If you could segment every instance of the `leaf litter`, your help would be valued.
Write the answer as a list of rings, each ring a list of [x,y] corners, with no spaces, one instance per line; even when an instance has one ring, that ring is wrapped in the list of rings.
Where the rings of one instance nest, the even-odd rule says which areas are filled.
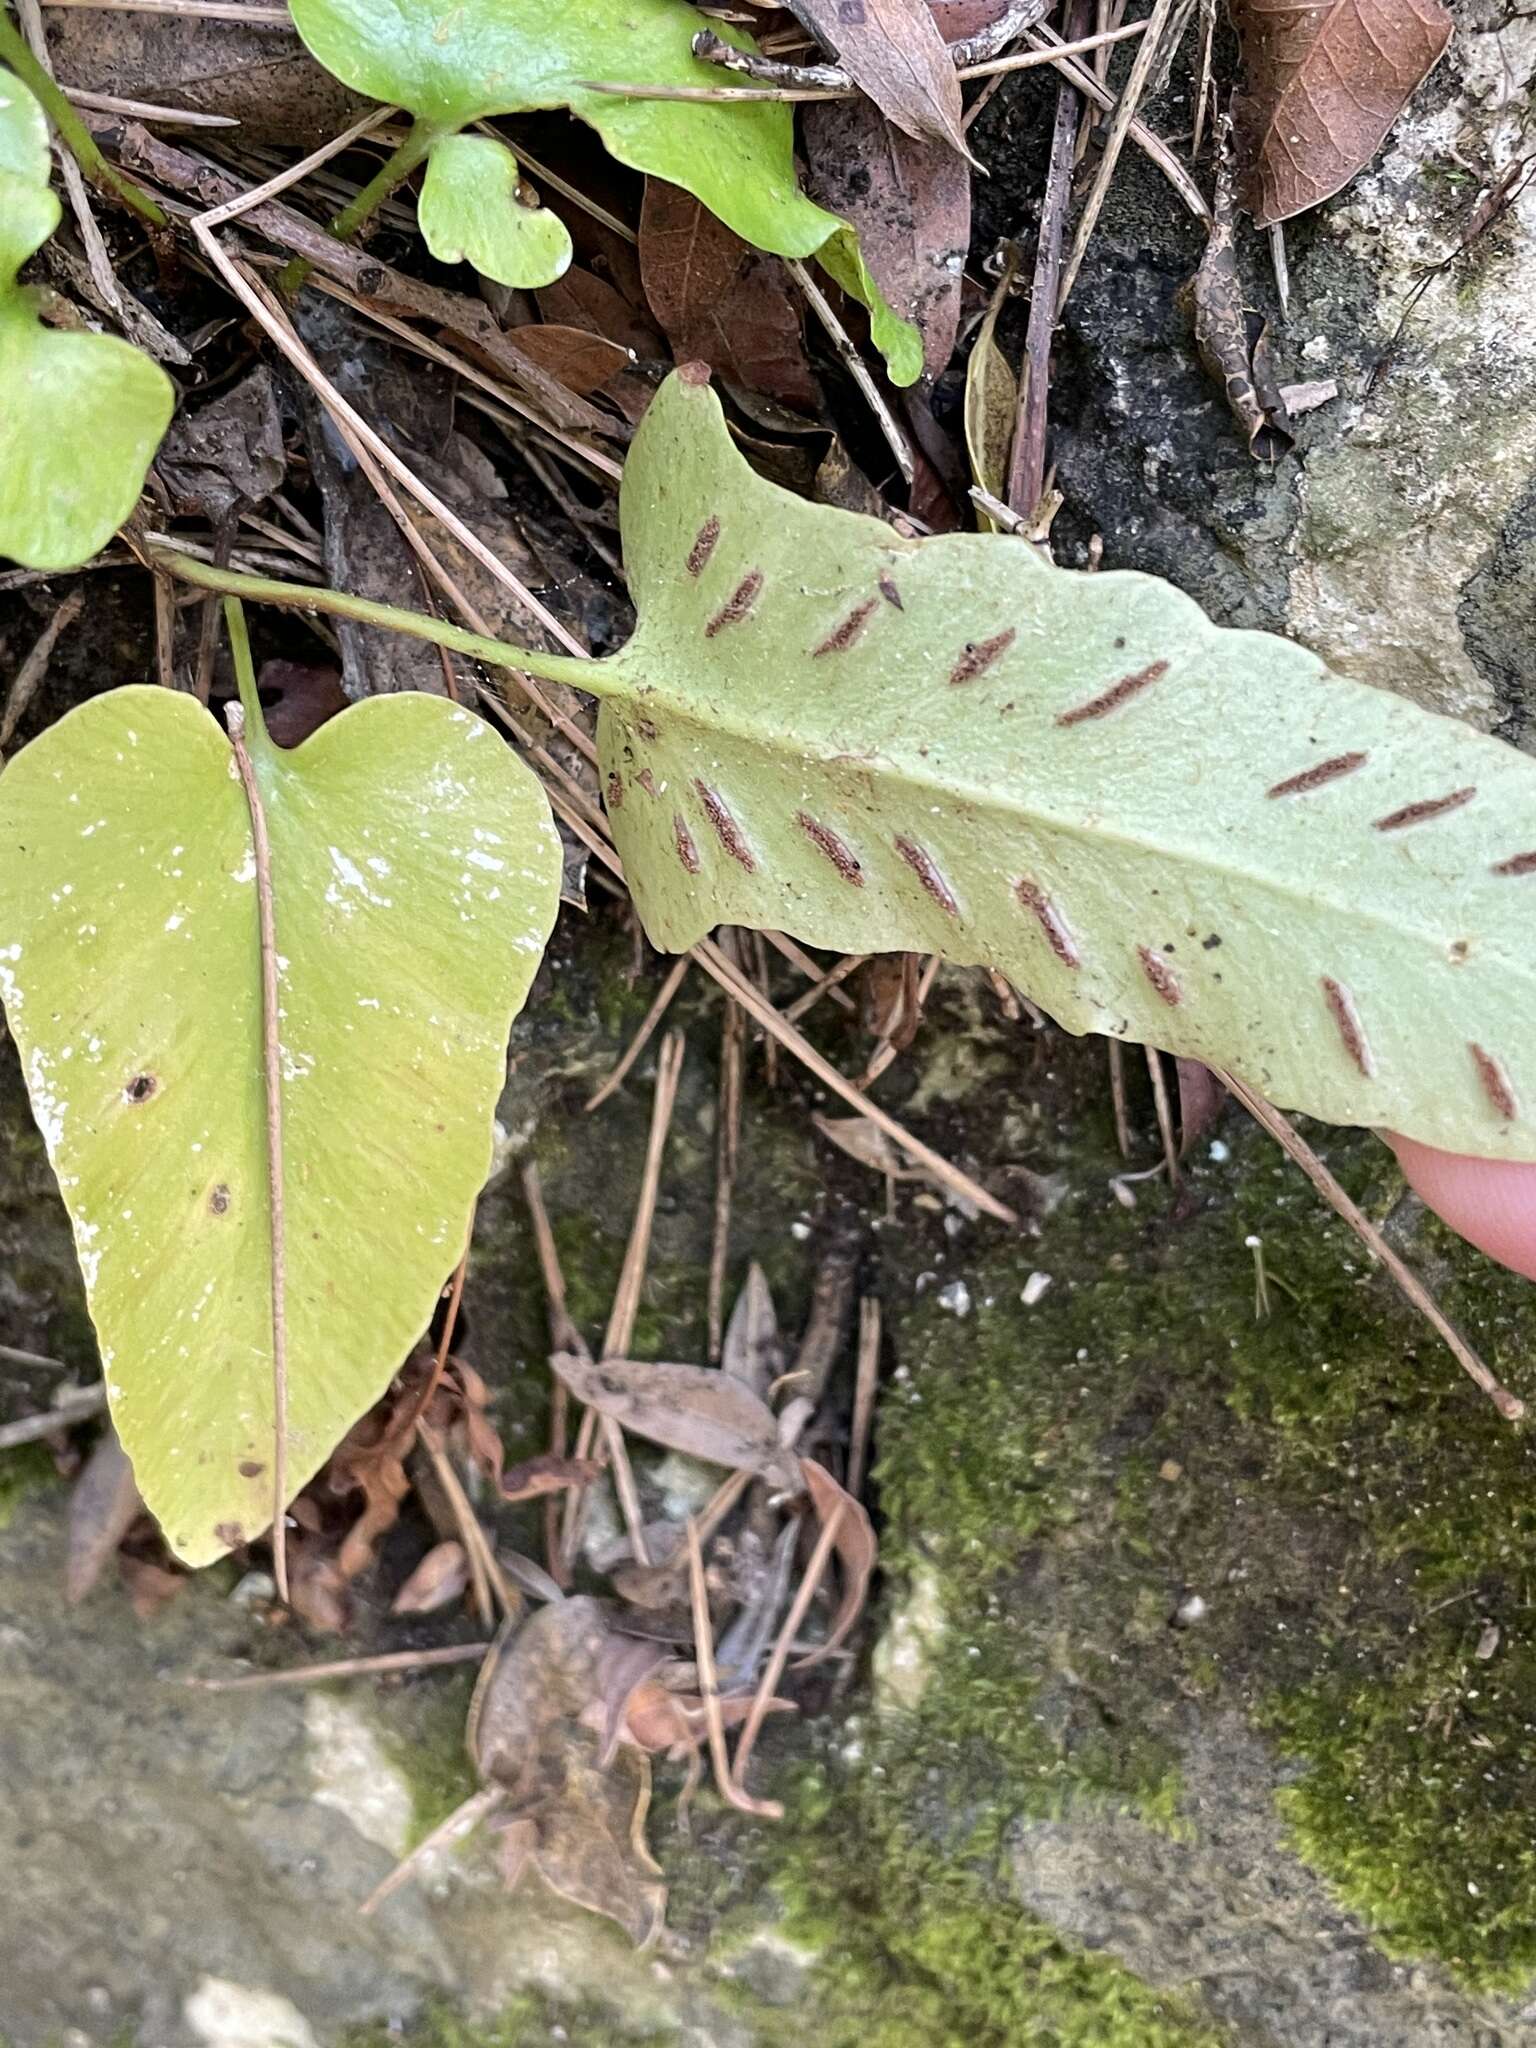
[[[1088,107],[1112,108],[1127,71],[1055,56],[1039,9],[996,0],[874,0],[858,9],[803,0],[795,19],[763,9],[753,27],[789,54],[786,75],[832,55],[845,82],[799,115],[811,198],[855,228],[869,278],[846,262],[815,324],[796,269],[750,246],[649,158],[663,102],[566,94],[603,134],[637,122],[646,181],[541,136],[532,144],[574,177],[529,168],[551,217],[539,230],[576,257],[556,282],[518,275],[468,292],[450,292],[360,249],[325,246],[305,214],[269,199],[241,230],[311,261],[344,311],[331,361],[375,350],[355,393],[433,486],[585,640],[608,645],[627,621],[590,563],[616,564],[612,476],[668,357],[710,359],[734,392],[737,441],[894,527],[898,537],[955,519],[943,470],[964,437],[978,484],[1004,498],[1027,399],[1043,437],[1056,316],[1043,302],[1025,375],[1003,290],[974,340],[959,410],[953,350],[985,297],[963,271],[971,224],[971,143],[954,56],[1047,62]],[[418,1350],[289,1511],[293,1613],[319,1632],[356,1628],[359,1590],[387,1577],[396,1614],[446,1617],[495,1591],[506,1622],[487,1659],[468,1738],[483,1784],[467,1818],[489,1822],[507,1883],[538,1880],[647,1942],[660,1928],[666,1889],[644,1839],[654,1758],[698,1775],[706,1748],[730,1802],[765,1811],[741,1781],[764,1715],[794,1709],[799,1675],[845,1655],[876,1570],[876,1533],[856,1482],[866,1463],[880,1341],[877,1303],[862,1304],[850,1491],[836,1479],[841,1428],[825,1397],[843,1353],[855,1268],[829,1273],[791,1368],[764,1275],[751,1268],[727,1326],[719,1367],[632,1356],[633,1306],[646,1263],[647,1226],[607,1343],[591,1356],[552,1292],[553,1431],[548,1451],[507,1464],[488,1389],[450,1340]],[[185,414],[160,466],[180,538],[224,549],[241,566],[398,592],[417,579],[471,628],[543,636],[442,524],[402,516],[309,385],[301,393],[313,492],[274,427],[268,370]],[[1236,10],[1248,74],[1236,126],[1238,190],[1261,225],[1315,203],[1356,174],[1445,43],[1434,0],[1355,0],[1286,17],[1255,3]],[[1242,234],[1218,160],[1210,244],[1193,291],[1199,345],[1257,453],[1282,423],[1239,281]],[[115,1552],[132,1600],[145,1613],[185,1581],[169,1564],[108,1432],[76,1486],[68,1563],[71,1597],[83,1596]],[[915,487],[871,485],[869,281],[922,341],[922,369],[940,402],[883,417],[907,447]],[[571,692],[556,724],[532,727],[567,833],[603,866],[608,844],[586,713]],[[123,158],[206,206],[260,173],[238,144],[263,138],[253,136],[182,151],[118,121]],[[422,647],[341,627],[346,691],[374,695],[397,660],[404,686],[470,694],[484,687],[471,667]],[[499,199],[471,219],[456,154],[504,192],[518,124],[437,159],[466,249],[495,271]],[[816,1120],[828,1141],[896,1182],[922,1178],[952,1197],[950,1164],[915,1165],[899,1125],[861,1114]],[[922,1024],[914,951],[875,968],[889,988],[877,1039],[888,1063]],[[667,1513],[651,1445],[714,1468],[715,1496],[692,1521]],[[263,693],[291,699],[298,738],[345,702],[334,666]],[[618,1486],[633,1489],[624,1535],[602,1550],[580,1533],[582,1501]],[[546,531],[531,537],[500,507],[498,471],[511,462],[549,508]],[[1202,175],[1125,106],[1112,133],[1155,155],[1186,196]],[[1179,1061],[1185,1144],[1214,1117],[1221,1092],[1205,1067]],[[738,226],[809,219],[783,182],[729,201]],[[501,1542],[501,1507],[543,1506],[544,1563]],[[345,108],[317,125],[322,141],[356,108],[314,65],[301,66]],[[1351,107],[1327,74],[1364,48]],[[1057,257],[1074,199],[1066,169],[1058,182]],[[820,436],[807,466],[787,451],[808,424]],[[90,19],[71,10],[64,27],[88,56]],[[572,1450],[563,1417],[570,1403],[589,1411]],[[333,0],[306,0],[311,28],[337,12]],[[569,1593],[572,1563],[604,1589]],[[836,967],[802,955],[838,997]],[[101,34],[138,34],[138,24],[106,16]],[[900,342],[876,302],[877,341]],[[352,191],[325,169],[314,189]],[[720,196],[718,166],[694,187]],[[509,693],[508,717],[534,715]]]

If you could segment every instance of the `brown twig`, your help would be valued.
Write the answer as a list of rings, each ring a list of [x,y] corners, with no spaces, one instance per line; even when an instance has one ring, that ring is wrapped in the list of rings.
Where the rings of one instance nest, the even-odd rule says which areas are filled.
[[[1489,1398],[1503,1418],[1514,1423],[1524,1416],[1527,1405],[1499,1383],[1470,1344],[1447,1318],[1427,1286],[1396,1253],[1286,1117],[1229,1071],[1216,1070],[1223,1083],[1301,1168],[1307,1177],[1383,1266],[1410,1303],[1424,1316],[1474,1383]]]
[[[839,359],[865,398],[892,453],[904,482],[910,487],[914,478],[914,463],[912,453],[892,411],[878,388],[870,371],[829,301],[802,261],[786,258],[786,267],[828,336]]]
[[[788,1022],[796,1022],[820,1001],[822,996],[836,991],[841,982],[863,965],[869,955],[850,955],[843,957],[827,970],[805,991],[786,1006],[782,1014]]]
[[[77,585],[65,595],[16,671],[6,696],[3,712],[0,716],[0,753],[11,744],[18,724],[47,673],[53,650],[60,636],[78,617],[84,602],[84,589]]]
[[[498,1784],[480,1787],[465,1800],[402,1859],[358,1908],[360,1916],[368,1916],[403,1884],[428,1857],[466,1835],[505,1799],[505,1789]]]
[[[183,1677],[178,1682],[187,1688],[216,1693],[306,1684],[399,1671],[440,1667],[482,1660],[493,1645],[484,1642],[440,1647],[421,1651],[398,1651],[351,1659],[337,1660],[281,1670],[259,1672],[228,1678]]]
[[[740,1142],[745,1044],[744,1015],[739,1004],[727,996],[722,1029],[716,1141],[716,1180],[706,1297],[707,1355],[711,1363],[719,1361],[723,1344],[725,1287],[733,1196]]]
[[[882,1327],[881,1305],[877,1297],[864,1295],[861,1299],[854,1397],[847,1471],[847,1492],[858,1499],[865,1473],[877,1389]]]
[[[1030,304],[1006,494],[1008,506],[1026,522],[1032,522],[1043,494],[1051,351],[1057,316],[1058,289],[1065,221],[1070,200],[1073,157],[1081,111],[1080,94],[1064,81],[1059,87],[1031,289]],[[1073,0],[1067,22],[1069,29],[1083,21],[1085,0]]]
[[[796,1635],[825,1574],[845,1511],[845,1503],[838,1501],[823,1525],[795,1597],[779,1631],[738,1740],[733,1767],[733,1782],[738,1793],[744,1798],[744,1778],[763,1721],[789,1657]]]
[[[494,1620],[493,1600],[504,1616],[513,1616],[522,1606],[521,1596],[509,1585],[495,1557],[493,1548],[439,1436],[424,1420],[416,1423],[417,1438],[426,1452],[455,1519],[470,1570],[474,1605],[482,1621],[488,1624]]]
[[[727,1747],[714,1654],[714,1644],[700,1538],[696,1521],[690,1516],[685,1530],[689,1567],[691,1606],[700,1699],[703,1707],[716,1786],[727,1803],[741,1811],[776,1820],[784,1815],[780,1803],[753,1799],[735,1780]]]
[[[1163,1071],[1161,1054],[1155,1047],[1145,1046],[1144,1051],[1153,1094],[1156,1117],[1171,1189],[1178,1188],[1181,1182],[1177,1143],[1170,1100]]]
[[[257,898],[262,999],[262,1046],[271,1245],[272,1388],[274,1415],[272,1558],[277,1597],[285,1606],[289,1600],[285,1515],[287,1503],[287,1356],[282,1073],[279,1011],[280,1001],[270,847],[265,810],[246,739],[247,704],[255,731],[261,715],[240,600],[227,598],[224,611],[242,700],[226,705],[226,722],[251,821]]]
[[[1105,1040],[1107,1047],[1113,1117],[1118,1152],[1122,1159],[1129,1160],[1134,1149],[1128,1111],[1122,1042],[1112,1037]]]
[[[43,1439],[93,1417],[107,1409],[106,1386],[98,1385],[69,1395],[53,1408],[0,1426],[0,1452]]]
[[[1115,102],[1095,174],[1076,227],[1072,247],[1056,295],[1055,309],[1058,320],[1075,282],[1137,110],[1164,45],[1174,8],[1183,8],[1187,0],[1155,0],[1152,12],[1145,25],[1146,31],[1138,45],[1125,85]]]
[[[589,1113],[612,1098],[634,1066],[680,987],[692,963],[692,955],[682,954],[673,961],[652,1003],[634,1036],[609,1075],[583,1106]]]
[[[530,1158],[523,1166],[521,1180],[533,1227],[538,1260],[546,1294],[552,1351],[585,1352],[585,1341],[569,1313],[565,1279],[544,1199],[537,1163]],[[560,1536],[561,1502],[557,1494],[550,1494],[544,1501],[544,1539],[547,1566],[558,1585],[569,1584],[569,1573],[561,1579]],[[568,1391],[558,1375],[552,1375],[549,1435],[550,1455],[563,1458],[567,1447]]]

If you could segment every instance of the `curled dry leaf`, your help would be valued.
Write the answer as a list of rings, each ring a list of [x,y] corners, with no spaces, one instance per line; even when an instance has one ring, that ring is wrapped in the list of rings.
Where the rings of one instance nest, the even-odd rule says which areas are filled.
[[[835,1545],[842,1574],[842,1596],[826,1639],[796,1663],[794,1669],[805,1670],[822,1661],[841,1645],[856,1622],[866,1600],[869,1582],[878,1557],[878,1543],[867,1510],[817,1461],[806,1458],[799,1462],[818,1522],[824,1525],[835,1511],[841,1510]]]
[[[720,1369],[746,1386],[758,1399],[766,1401],[771,1386],[784,1372],[784,1350],[768,1280],[760,1265],[753,1260],[724,1333]]]
[[[863,1117],[832,1118],[813,1113],[811,1121],[820,1134],[859,1163],[901,1182],[929,1182],[931,1178],[922,1168],[908,1165],[906,1156],[883,1131]]]
[[[1339,191],[1372,159],[1402,107],[1444,52],[1452,31],[1451,15],[1433,0],[1240,0],[1231,0],[1230,13],[1240,41],[1247,90],[1234,104],[1243,201],[1260,226],[1271,225],[1315,205]]]
[[[963,106],[959,79],[926,0],[789,0],[791,10],[843,67],[884,116],[899,130],[913,138],[941,141],[962,157],[970,156],[962,123]]]
[[[801,1483],[796,1463],[780,1446],[776,1418],[742,1382],[719,1370],[685,1364],[606,1359],[594,1363],[571,1353],[558,1353],[550,1363],[578,1399],[641,1437],[715,1465],[758,1473],[777,1487],[799,1492]]]
[[[109,1421],[76,1481],[69,1503],[66,1566],[66,1599],[72,1605],[89,1594],[142,1508],[132,1468]]]
[[[430,1614],[448,1606],[462,1596],[469,1582],[468,1561],[462,1544],[450,1539],[438,1544],[428,1551],[397,1593],[390,1610],[393,1615]]]
[[[890,305],[922,333],[924,375],[933,380],[943,372],[953,351],[960,316],[964,261],[971,228],[971,171],[947,143],[914,139],[890,124],[867,99],[808,103],[803,124],[810,188],[821,203],[854,223],[870,270]]]
[[[996,499],[1006,499],[1009,462],[1018,410],[1018,382],[996,339],[996,323],[1011,286],[1015,266],[1011,258],[979,326],[967,364],[964,410],[965,435],[974,483]],[[977,521],[982,531],[994,531],[995,523],[985,511],[978,510]]]
[[[1220,385],[1230,410],[1243,429],[1251,452],[1259,459],[1274,462],[1295,444],[1276,372],[1267,321],[1246,307],[1237,264],[1231,154],[1225,125],[1218,143],[1215,195],[1206,248],[1195,273],[1182,294],[1192,321],[1198,350],[1208,374]]]
[[[678,360],[707,361],[726,383],[769,395],[791,407],[814,412],[819,407],[819,391],[802,343],[800,300],[781,260],[752,248],[689,193],[661,178],[647,178],[639,225],[639,256],[646,297]]]
[[[172,420],[154,464],[178,512],[200,512],[214,521],[225,519],[242,504],[257,505],[282,484],[287,464],[278,399],[271,371],[259,365],[236,385],[201,408]]]

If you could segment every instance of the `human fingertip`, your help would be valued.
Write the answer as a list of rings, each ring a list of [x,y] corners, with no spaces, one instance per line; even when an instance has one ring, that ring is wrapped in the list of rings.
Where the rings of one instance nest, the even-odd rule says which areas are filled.
[[[1390,1132],[1383,1132],[1414,1191],[1446,1224],[1481,1251],[1525,1277],[1536,1280],[1536,1162],[1491,1160],[1447,1152]]]

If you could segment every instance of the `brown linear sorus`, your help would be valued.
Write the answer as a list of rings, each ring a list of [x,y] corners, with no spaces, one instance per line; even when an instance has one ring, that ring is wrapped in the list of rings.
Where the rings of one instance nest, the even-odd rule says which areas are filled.
[[[1124,676],[1098,695],[1072,708],[1057,714],[1056,724],[1065,728],[1102,718],[1118,709],[1165,675],[1169,667],[1168,661],[1159,659],[1150,663],[1141,669]]]
[[[1183,1002],[1183,992],[1175,973],[1160,953],[1147,945],[1137,945],[1138,958],[1148,982],[1162,1001],[1170,1007],[1177,1007]]]
[[[949,915],[958,915],[958,903],[930,854],[915,842],[901,835],[895,835],[894,844],[899,855],[912,870],[928,895]]]
[[[829,862],[843,880],[857,887],[863,887],[865,879],[862,865],[843,840],[832,830],[802,810],[796,813],[796,823]]]
[[[696,578],[700,575],[710,559],[719,540],[721,529],[720,519],[712,513],[699,528],[685,562],[686,570],[690,577]]]
[[[1469,1042],[1469,1050],[1476,1066],[1483,1089],[1498,1115],[1507,1121],[1516,1121],[1519,1115],[1519,1105],[1509,1078],[1500,1062],[1477,1042]]]
[[[977,679],[1010,649],[1017,637],[1016,629],[1010,628],[982,640],[966,642],[949,675],[948,682],[953,686],[965,685]]]
[[[1348,752],[1318,763],[1272,785],[1265,794],[1273,799],[1306,794],[1354,772],[1367,763],[1369,756],[1364,752]]]
[[[1047,894],[1032,878],[1024,877],[1015,883],[1015,893],[1020,903],[1034,915],[1052,951],[1063,964],[1074,969],[1081,965],[1081,958],[1071,935]]]
[[[712,639],[727,628],[741,622],[750,614],[765,581],[762,570],[753,569],[743,577],[727,600],[705,625],[705,638]]]
[[[734,817],[717,791],[696,777],[693,786],[702,806],[726,853],[750,874],[756,872],[757,862]]]
[[[1348,1055],[1364,1078],[1375,1078],[1376,1065],[1351,993],[1343,984],[1330,976],[1322,976],[1321,983],[1326,1002]]]
[[[870,617],[877,610],[879,598],[867,598],[855,607],[812,651],[812,658],[817,659],[845,651],[858,639]]]
[[[701,868],[698,849],[686,822],[680,813],[675,813],[673,821],[675,846],[682,866],[689,874],[697,874]]]
[[[1472,800],[1477,794],[1476,786],[1467,786],[1442,796],[1410,803],[1373,821],[1373,829],[1379,832],[1392,832],[1433,820],[1459,809]]]

